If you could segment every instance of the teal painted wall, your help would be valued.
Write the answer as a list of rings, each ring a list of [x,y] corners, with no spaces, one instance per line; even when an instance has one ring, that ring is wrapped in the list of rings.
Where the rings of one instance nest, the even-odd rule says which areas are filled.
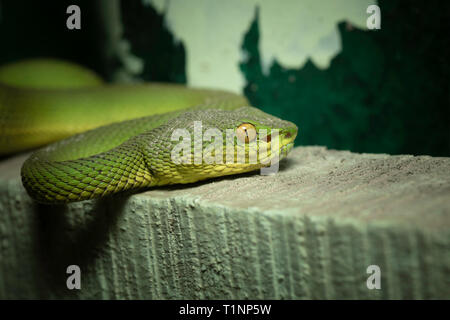
[[[378,1],[382,11],[382,29],[375,31],[365,31],[350,27],[343,21],[338,26],[342,41],[342,50],[332,61],[329,69],[319,70],[310,60],[301,69],[285,69],[275,60],[268,75],[263,74],[258,46],[259,37],[258,14],[244,38],[242,48],[249,56],[240,66],[248,82],[244,91],[251,103],[268,112],[295,122],[300,128],[297,143],[301,145],[324,145],[330,148],[345,149],[357,152],[368,152],[398,154],[425,154],[437,156],[450,156],[450,81],[450,44],[448,39],[450,3],[442,1],[435,6],[419,2],[406,5],[398,1]]]

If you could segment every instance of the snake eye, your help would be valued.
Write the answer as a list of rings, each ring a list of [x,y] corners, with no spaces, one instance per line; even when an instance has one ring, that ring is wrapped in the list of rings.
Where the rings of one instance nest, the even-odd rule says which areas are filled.
[[[236,130],[236,135],[239,140],[243,143],[248,143],[253,141],[257,138],[256,130],[255,126],[249,123],[242,123]]]

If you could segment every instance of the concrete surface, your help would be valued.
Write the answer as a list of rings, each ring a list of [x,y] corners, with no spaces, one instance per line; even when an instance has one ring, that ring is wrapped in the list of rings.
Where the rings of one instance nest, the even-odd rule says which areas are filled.
[[[118,197],[102,201],[88,201],[67,206],[47,206],[35,204],[24,191],[19,178],[20,167],[26,155],[0,161],[0,298],[165,299],[242,299],[423,299],[450,299],[450,158],[442,158],[364,154],[327,150],[321,147],[297,147],[281,165],[279,174],[272,176],[261,176],[257,173],[219,179],[192,185],[158,189],[127,197]],[[66,268],[70,265],[79,265],[81,269],[81,290],[68,290],[66,286]],[[369,290],[366,285],[368,265],[378,265],[381,271],[381,289]]]

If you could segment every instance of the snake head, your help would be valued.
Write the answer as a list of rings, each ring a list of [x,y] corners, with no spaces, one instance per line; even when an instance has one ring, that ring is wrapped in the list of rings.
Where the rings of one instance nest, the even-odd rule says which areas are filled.
[[[247,172],[272,165],[285,157],[292,148],[297,134],[297,126],[290,122],[278,118],[253,107],[244,106],[233,110],[212,109],[192,110],[175,117],[163,125],[148,132],[142,149],[150,171],[155,179],[155,185],[189,183],[214,177]]]

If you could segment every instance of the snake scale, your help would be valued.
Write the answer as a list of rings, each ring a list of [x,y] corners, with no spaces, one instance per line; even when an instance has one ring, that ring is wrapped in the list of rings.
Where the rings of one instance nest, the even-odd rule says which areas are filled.
[[[86,68],[67,62],[50,59],[35,59],[13,63],[0,67],[0,157],[40,147],[23,164],[21,174],[23,184],[29,195],[38,202],[51,204],[64,203],[99,198],[126,191],[136,191],[155,186],[188,183],[215,177],[252,171],[268,165],[260,155],[256,162],[248,163],[208,162],[204,160],[178,163],[171,158],[173,150],[179,142],[171,137],[175,129],[184,129],[193,137],[195,130],[195,122],[200,122],[202,133],[210,129],[217,129],[224,134],[228,129],[236,132],[235,146],[231,151],[222,143],[223,159],[232,152],[234,159],[240,147],[248,160],[250,152],[259,150],[264,143],[268,151],[265,160],[285,157],[292,146],[297,133],[296,125],[250,106],[245,97],[224,91],[187,88],[181,85],[156,83],[120,84],[106,84],[96,75]],[[280,132],[278,150],[271,151],[271,134],[275,128]],[[196,152],[194,140],[189,140],[190,160]],[[203,153],[217,138],[201,143]],[[264,137],[258,134],[261,128],[270,133]]]

